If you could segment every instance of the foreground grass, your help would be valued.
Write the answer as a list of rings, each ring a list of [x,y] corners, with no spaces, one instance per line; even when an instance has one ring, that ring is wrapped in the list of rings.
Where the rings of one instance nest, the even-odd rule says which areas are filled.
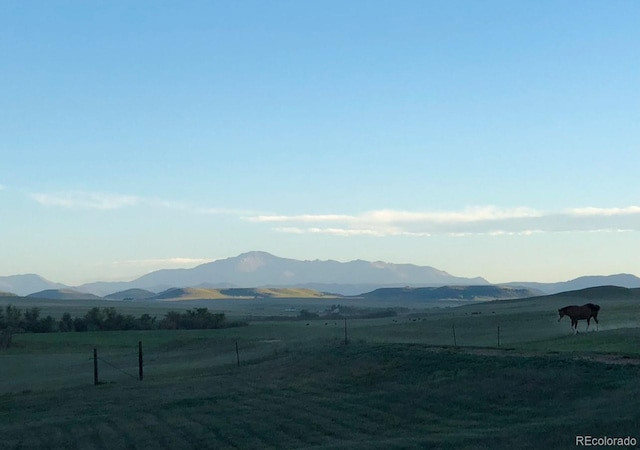
[[[127,377],[95,387],[86,382],[71,388],[25,391],[0,395],[0,448],[85,449],[320,448],[570,448],[577,434],[621,436],[637,433],[640,415],[634,400],[640,393],[637,366],[614,366],[565,358],[561,355],[536,357],[469,355],[455,349],[438,350],[419,344],[379,344],[323,345],[263,355],[243,362],[241,368],[229,363],[203,369],[186,364],[203,349],[192,341],[175,360],[181,371],[154,373],[150,367],[143,383]],[[157,349],[173,350],[159,343]]]
[[[218,330],[24,334],[14,336],[15,347],[0,352],[0,449],[57,449],[356,448],[442,448],[503,449],[574,448],[576,435],[640,437],[640,413],[635,400],[640,394],[640,366],[632,364],[608,364],[606,359],[581,360],[582,356],[607,355],[637,359],[640,355],[640,335],[636,301],[614,299],[603,305],[600,332],[571,335],[568,322],[558,323],[556,309],[568,300],[553,301],[506,301],[414,312],[393,318],[348,321],[349,346],[343,345],[344,329],[342,321],[256,322],[247,327]],[[137,342],[144,343],[145,379],[137,381]],[[99,348],[101,385],[93,386],[93,347]],[[236,366],[235,343],[239,344],[241,367]],[[501,330],[501,349],[497,349],[497,327]],[[459,347],[453,347],[453,330]]]

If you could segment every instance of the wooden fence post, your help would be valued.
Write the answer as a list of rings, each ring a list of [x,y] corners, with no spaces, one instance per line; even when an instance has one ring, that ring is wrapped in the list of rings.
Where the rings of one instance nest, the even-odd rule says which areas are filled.
[[[345,317],[344,322],[344,345],[348,345],[348,341],[347,324],[347,320]]]
[[[235,344],[236,349],[237,363],[238,368],[240,365],[239,350],[238,345],[238,341],[236,341]]]
[[[94,347],[93,353],[94,359],[94,385],[98,385],[99,384],[98,379],[98,363],[97,348]]]
[[[142,381],[143,379],[143,356],[142,341],[139,341],[138,349],[139,371],[139,380]]]
[[[500,347],[500,326],[498,325],[497,327],[497,331],[498,347]]]
[[[457,343],[455,329],[455,325],[452,325],[452,330],[454,342],[454,346],[458,347],[457,346]]]

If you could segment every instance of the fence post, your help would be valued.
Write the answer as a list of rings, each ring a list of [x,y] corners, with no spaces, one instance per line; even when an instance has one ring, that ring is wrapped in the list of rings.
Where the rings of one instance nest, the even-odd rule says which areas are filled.
[[[347,324],[347,320],[345,317],[344,322],[344,345],[348,345],[348,341]]]
[[[98,385],[99,384],[98,379],[98,363],[97,348],[94,347],[93,353],[94,359],[94,385]]]
[[[240,364],[239,351],[238,345],[238,341],[235,342],[235,343],[237,359],[237,365],[239,368]]]
[[[455,329],[455,325],[452,325],[452,330],[454,342],[454,346],[458,347],[457,346],[457,343]]]
[[[498,325],[497,327],[497,331],[498,347],[500,347],[500,326]]]
[[[142,341],[139,341],[138,349],[139,371],[139,380],[142,381],[143,379],[143,356]]]

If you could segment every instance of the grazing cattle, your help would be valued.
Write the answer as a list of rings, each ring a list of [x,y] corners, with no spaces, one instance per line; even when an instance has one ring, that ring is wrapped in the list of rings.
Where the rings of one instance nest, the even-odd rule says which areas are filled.
[[[572,305],[558,309],[559,315],[558,323],[565,315],[570,317],[571,321],[571,327],[574,333],[578,333],[577,326],[579,320],[587,320],[587,331],[590,324],[591,317],[593,318],[598,326],[599,324],[597,316],[601,306],[592,303],[588,303],[582,306]]]

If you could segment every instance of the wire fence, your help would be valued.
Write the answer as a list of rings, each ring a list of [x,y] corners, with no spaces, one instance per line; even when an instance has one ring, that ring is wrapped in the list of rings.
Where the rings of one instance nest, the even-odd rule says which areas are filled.
[[[240,366],[245,362],[264,358],[275,354],[326,345],[356,345],[361,342],[413,343],[436,346],[506,348],[518,342],[532,341],[532,334],[538,333],[540,339],[557,338],[560,332],[569,334],[568,324],[539,327],[545,322],[557,322],[553,317],[524,326],[517,321],[504,322],[497,317],[485,322],[477,321],[478,316],[436,321],[424,318],[402,316],[371,322],[358,320],[328,321],[323,319],[265,326],[260,332],[234,331],[233,338],[205,337],[185,339],[178,336],[161,345],[153,341],[147,354],[143,354],[143,342],[139,341],[136,349],[133,342],[128,346],[112,340],[104,347],[85,344],[68,350],[34,351],[28,349],[0,353],[0,393],[16,392],[83,385],[142,381],[147,377],[158,379],[201,373],[223,366]]]

